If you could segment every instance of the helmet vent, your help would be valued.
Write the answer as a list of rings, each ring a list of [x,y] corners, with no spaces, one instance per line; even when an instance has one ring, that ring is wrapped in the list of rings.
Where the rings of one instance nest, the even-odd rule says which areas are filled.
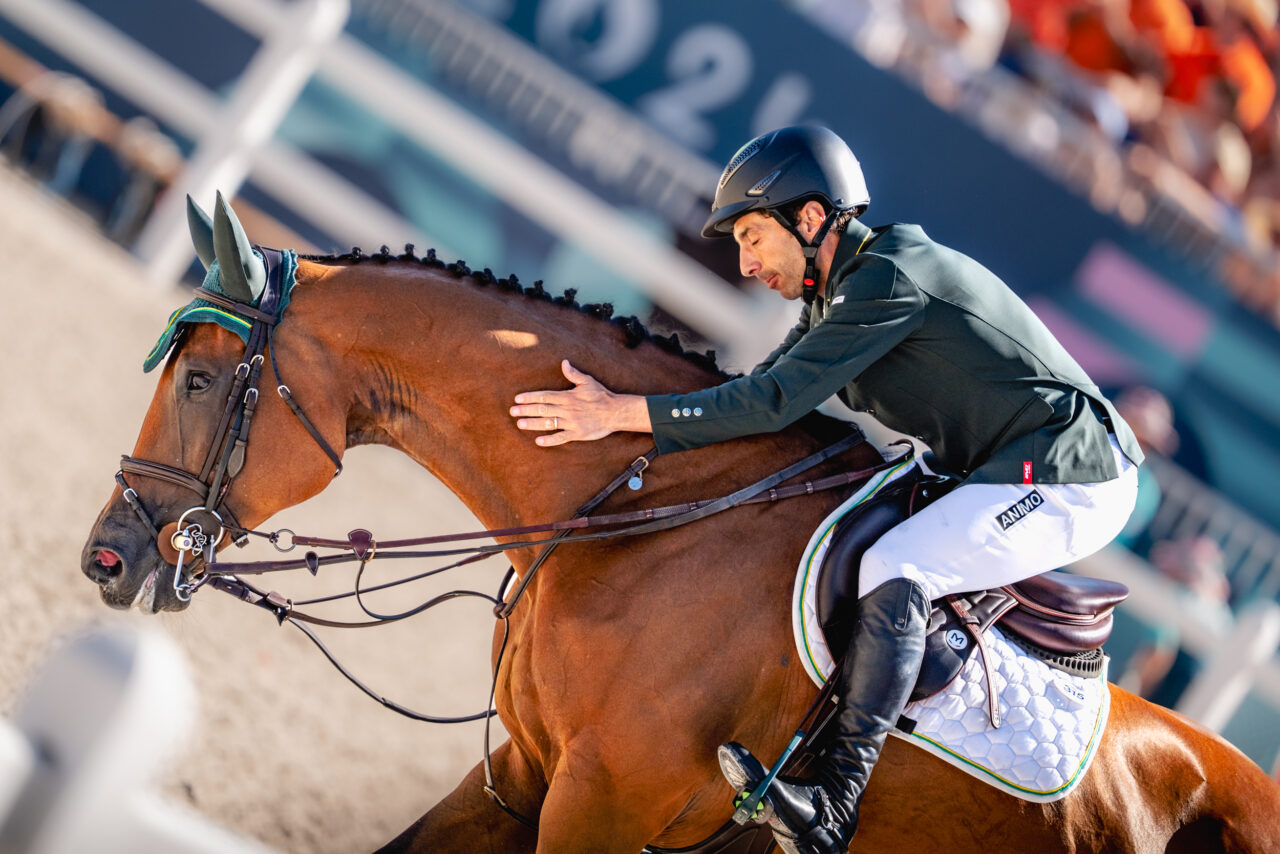
[[[752,197],[757,197],[763,195],[782,173],[782,169],[777,169],[764,178],[747,191],[746,195]]]
[[[758,152],[774,135],[770,134],[769,136],[757,138],[740,149],[726,167],[719,182],[718,189],[723,189],[731,177],[741,165]]]

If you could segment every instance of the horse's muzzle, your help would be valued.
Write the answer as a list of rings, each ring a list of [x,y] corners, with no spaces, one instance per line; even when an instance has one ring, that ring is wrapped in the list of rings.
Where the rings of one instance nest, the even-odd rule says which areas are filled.
[[[96,525],[82,553],[81,568],[86,577],[98,585],[103,602],[112,608],[126,610],[136,605],[146,612],[183,610],[187,603],[178,598],[173,589],[174,567],[162,559],[154,542],[141,531],[134,532],[133,527],[107,518]]]

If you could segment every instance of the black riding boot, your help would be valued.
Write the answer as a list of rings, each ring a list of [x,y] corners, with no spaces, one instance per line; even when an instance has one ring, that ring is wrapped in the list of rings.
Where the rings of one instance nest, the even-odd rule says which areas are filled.
[[[860,799],[890,729],[894,727],[912,692],[923,658],[930,605],[921,586],[904,578],[884,583],[858,601],[858,621],[845,662],[843,694],[837,719],[838,731],[815,780],[807,784],[774,781],[765,800],[772,811],[769,821],[779,846],[788,854],[844,854],[856,830]],[[733,743],[720,746],[719,761],[727,779],[738,791],[750,792],[766,773],[762,766],[743,746]]]

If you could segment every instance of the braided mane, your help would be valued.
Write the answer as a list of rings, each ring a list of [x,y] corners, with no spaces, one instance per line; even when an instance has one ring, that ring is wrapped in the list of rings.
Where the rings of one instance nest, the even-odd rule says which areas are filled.
[[[406,244],[403,254],[393,255],[385,244],[377,254],[365,254],[358,246],[341,255],[298,255],[302,259],[323,264],[356,264],[370,262],[384,264],[395,261],[418,264],[428,268],[445,270],[457,278],[468,278],[479,287],[492,286],[533,299],[551,302],[620,327],[625,335],[626,346],[633,349],[648,340],[665,351],[675,354],[724,379],[732,378],[717,366],[715,351],[709,349],[702,353],[684,349],[676,333],[665,336],[651,333],[636,316],[615,317],[613,305],[609,303],[580,304],[576,300],[576,289],[566,289],[562,296],[554,296],[544,289],[542,280],[538,280],[528,287],[523,286],[515,274],[498,279],[489,267],[475,272],[462,260],[447,264],[438,258],[434,249],[428,249],[425,256],[420,257],[415,254],[413,244]]]

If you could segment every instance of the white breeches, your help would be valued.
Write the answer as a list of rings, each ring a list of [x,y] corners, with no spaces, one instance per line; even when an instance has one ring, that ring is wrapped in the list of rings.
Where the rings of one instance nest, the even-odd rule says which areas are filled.
[[[866,552],[860,565],[859,598],[895,577],[918,582],[931,600],[947,595],[999,587],[1067,565],[1102,548],[1120,532],[1133,509],[1137,490],[1137,467],[1122,454],[1113,435],[1111,442],[1120,477],[1106,482],[1070,484],[964,484],[887,532]]]

